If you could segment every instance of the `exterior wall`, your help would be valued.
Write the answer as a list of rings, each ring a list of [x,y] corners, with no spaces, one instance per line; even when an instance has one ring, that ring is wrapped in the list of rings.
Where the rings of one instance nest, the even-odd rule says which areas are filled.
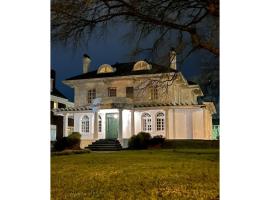
[[[210,112],[204,108],[189,108],[177,109],[173,108],[146,110],[138,110],[134,111],[134,133],[137,134],[142,131],[142,114],[147,113],[151,114],[152,131],[148,131],[152,136],[161,135],[169,139],[211,139],[212,127],[212,120]],[[95,141],[94,136],[94,113],[74,113],[74,131],[81,132],[81,120],[84,115],[86,115],[89,117],[90,121],[89,125],[90,133],[86,135],[82,135],[82,139],[81,146],[83,148]],[[122,140],[128,141],[131,136],[131,114],[130,110],[123,109],[122,115],[123,113],[122,130]],[[102,119],[102,131],[98,133],[98,139],[104,139],[106,134],[106,113],[116,113],[119,111],[116,109],[105,109],[97,111]],[[164,113],[165,115],[164,131],[156,131],[156,115],[160,112]],[[166,113],[168,115],[166,118]],[[167,118],[168,120],[166,123]]]
[[[93,138],[94,133],[93,126],[94,121],[92,120],[94,120],[93,113],[75,113],[74,116],[74,130],[75,132],[79,132],[81,135],[81,139],[83,140],[87,139],[85,140],[92,140]],[[89,118],[89,133],[87,134],[83,134],[81,131],[81,120],[86,114]]]
[[[169,112],[169,125],[170,123],[169,130],[168,139],[211,139],[212,127],[212,118],[210,113],[207,109],[203,108],[192,108],[188,109],[174,109],[174,111]]]
[[[212,138],[212,116],[210,112],[206,109],[204,109],[204,117],[205,121],[204,125],[205,123],[204,129],[205,127],[205,138],[210,139]]]
[[[196,110],[192,112],[192,116],[193,132],[193,139],[208,139],[203,135],[205,135],[204,126],[204,118],[203,111],[201,108],[200,110]]]
[[[175,138],[168,138],[171,139],[187,139],[188,135],[187,134],[187,111],[183,109],[184,110],[176,109],[174,111],[175,115],[174,119],[171,120],[174,121],[175,125],[175,130],[174,128],[175,134]]]
[[[87,96],[88,90],[92,89],[96,89],[96,98],[108,97],[108,87],[117,87],[117,97],[126,97],[126,87],[132,87],[136,88],[141,87],[146,83],[152,78],[156,79],[163,79],[156,75],[146,75],[141,77],[129,77],[131,78],[123,77],[118,77],[115,79],[106,78],[99,80],[79,80],[80,82],[74,86],[75,94],[75,106],[81,106],[88,105]],[[159,97],[156,101],[151,99],[151,91],[149,87],[142,89],[134,90],[134,97],[133,99],[135,103],[150,102],[168,102],[173,103],[184,104],[188,105],[197,104],[197,97],[203,94],[195,94],[193,90],[200,90],[199,85],[188,85],[185,79],[180,74],[170,87],[168,87],[168,93],[163,92],[159,89]],[[165,78],[168,79],[168,77]]]
[[[135,135],[142,131],[143,131],[142,122],[142,114],[147,113],[149,113],[150,114],[152,119],[151,122],[152,127],[152,131],[148,131],[152,136],[161,135],[165,137],[166,129],[166,122],[165,120],[164,127],[165,125],[165,130],[163,131],[157,131],[156,128],[156,117],[157,113],[161,112],[165,114],[165,111],[160,109],[161,110],[145,110],[135,111],[135,117],[134,115],[135,125]],[[166,116],[165,117],[166,119]]]

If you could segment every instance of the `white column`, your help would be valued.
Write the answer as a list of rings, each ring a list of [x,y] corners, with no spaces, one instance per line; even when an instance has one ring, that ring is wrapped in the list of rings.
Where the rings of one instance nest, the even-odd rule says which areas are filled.
[[[98,111],[94,112],[94,139],[97,140],[98,138],[98,112],[96,112]]]
[[[119,126],[118,139],[122,140],[121,139],[123,138],[122,133],[122,109],[119,109]]]
[[[66,114],[68,113],[64,114],[63,119],[63,137],[67,137],[68,135],[68,130],[67,132],[68,124],[68,114]]]
[[[135,128],[134,123],[134,110],[131,110],[131,136],[135,135],[134,134],[134,126]]]

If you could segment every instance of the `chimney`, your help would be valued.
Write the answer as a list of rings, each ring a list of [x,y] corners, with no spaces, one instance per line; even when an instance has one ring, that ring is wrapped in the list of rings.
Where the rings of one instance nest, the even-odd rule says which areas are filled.
[[[87,73],[89,70],[89,68],[91,61],[90,57],[86,54],[84,54],[83,57],[83,73]]]
[[[55,79],[56,75],[55,70],[51,69],[51,88],[50,86],[51,92],[54,90],[55,86]]]
[[[176,59],[176,53],[174,48],[171,48],[170,53],[170,68],[176,70],[177,70]]]

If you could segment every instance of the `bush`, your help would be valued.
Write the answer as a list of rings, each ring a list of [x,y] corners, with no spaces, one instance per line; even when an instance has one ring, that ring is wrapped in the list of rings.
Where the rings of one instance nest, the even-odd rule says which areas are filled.
[[[130,149],[147,149],[149,144],[150,144],[151,135],[149,133],[145,132],[141,132],[136,135],[132,136],[129,141],[128,145]]]
[[[153,146],[160,146],[164,143],[165,139],[162,135],[156,135],[158,136],[154,136],[150,141],[150,145]]]
[[[81,134],[77,132],[72,132],[72,134],[71,134],[67,137],[68,139],[67,143],[68,142],[67,146],[68,145],[67,147],[70,149],[80,149]]]
[[[61,151],[67,149],[71,149],[75,150],[76,149],[80,149],[80,145],[81,137],[80,133],[76,132],[71,133],[68,137],[64,137],[59,140],[56,141],[55,146],[55,150],[57,151]]]

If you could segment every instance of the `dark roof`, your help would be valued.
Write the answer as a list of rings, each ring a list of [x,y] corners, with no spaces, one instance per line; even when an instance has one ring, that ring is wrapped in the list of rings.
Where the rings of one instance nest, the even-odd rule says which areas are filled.
[[[97,70],[93,71],[83,74],[79,75],[66,79],[67,80],[89,79],[96,78],[112,77],[123,76],[136,75],[151,74],[164,73],[173,72],[177,72],[177,70],[172,69],[168,67],[163,66],[149,62],[148,63],[152,65],[152,68],[149,70],[144,70],[132,71],[133,67],[136,62],[131,62],[127,63],[117,63],[111,66],[114,68],[116,68],[116,71],[111,73],[103,73],[97,74]]]
[[[188,80],[187,81],[189,85],[197,85],[198,85],[198,84],[192,81]]]
[[[67,99],[62,93],[55,88],[53,88],[52,92],[51,90],[51,95],[52,95],[63,98]]]

